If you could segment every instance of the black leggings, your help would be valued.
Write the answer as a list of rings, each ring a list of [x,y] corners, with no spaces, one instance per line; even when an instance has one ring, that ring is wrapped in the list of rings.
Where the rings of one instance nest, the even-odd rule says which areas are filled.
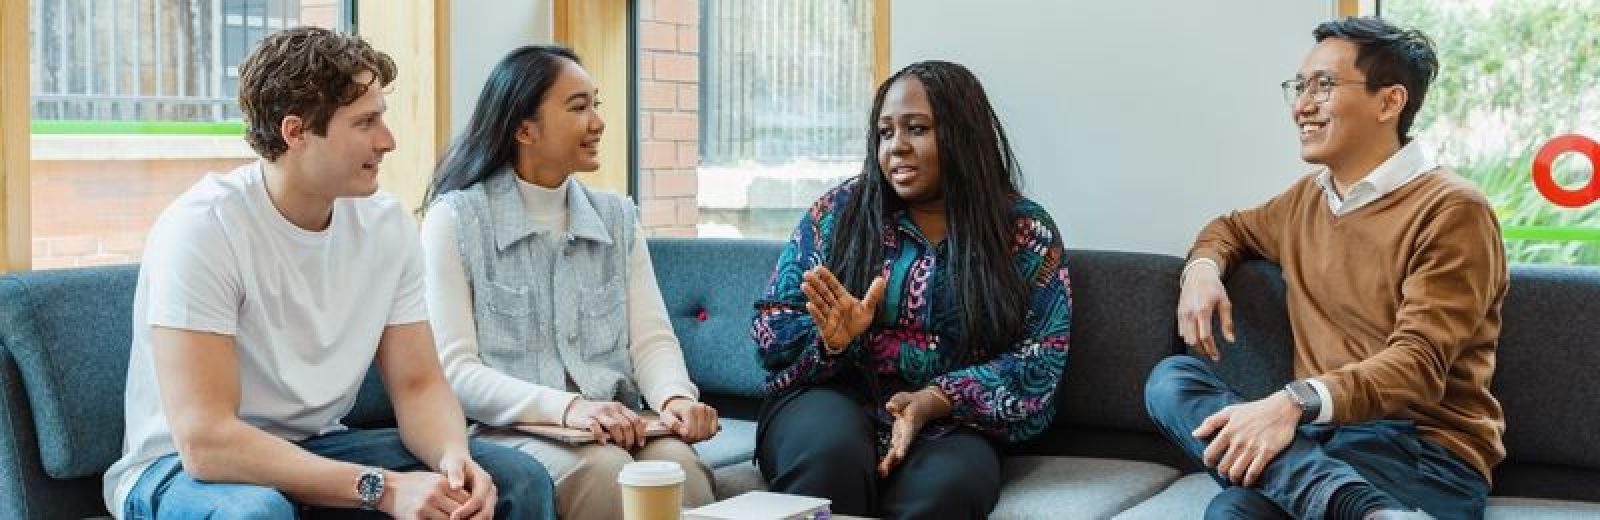
[[[976,431],[963,427],[936,439],[919,439],[913,443],[905,460],[882,480],[876,474],[875,427],[862,411],[862,405],[845,393],[832,388],[814,387],[783,397],[773,409],[764,411],[755,456],[772,491],[831,499],[833,513],[900,519],[942,518],[985,518],[997,503],[1001,484],[999,455],[994,444]]]

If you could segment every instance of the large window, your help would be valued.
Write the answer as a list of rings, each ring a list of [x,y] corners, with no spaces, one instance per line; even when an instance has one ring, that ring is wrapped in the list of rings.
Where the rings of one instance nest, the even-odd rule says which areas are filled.
[[[785,238],[806,209],[823,191],[861,170],[867,132],[867,118],[881,54],[874,23],[882,6],[875,0],[662,0],[639,3],[637,35],[638,162],[637,185],[643,223],[656,235]]]
[[[344,29],[350,8],[346,0],[56,0],[30,2],[30,78],[32,119],[31,218],[33,268],[40,269],[138,261],[146,234],[161,210],[203,174],[226,171],[256,158],[241,138],[243,129],[236,102],[239,61],[269,32],[302,24]]]
[[[1422,0],[1381,0],[1379,15],[1402,25],[1417,27],[1435,39],[1443,69],[1415,123],[1418,139],[1438,153],[1441,162],[1477,182],[1490,197],[1504,228],[1508,254],[1513,262],[1576,264],[1600,264],[1600,202],[1584,208],[1562,208],[1543,198],[1530,180],[1534,156],[1550,140],[1562,134],[1576,134],[1600,141],[1600,90],[1594,87],[1600,75],[1600,0],[1478,0],[1467,2],[1442,2]],[[1578,153],[1566,153],[1556,160],[1551,174],[1559,185],[1573,191],[1591,182],[1596,167]]]

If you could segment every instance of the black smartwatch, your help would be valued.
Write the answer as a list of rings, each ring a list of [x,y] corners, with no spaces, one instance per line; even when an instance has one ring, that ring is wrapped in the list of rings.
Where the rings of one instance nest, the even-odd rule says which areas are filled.
[[[364,467],[357,481],[356,490],[361,501],[360,507],[364,510],[376,510],[381,500],[385,487],[385,482],[383,470],[373,467]]]
[[[1322,404],[1320,396],[1307,380],[1303,379],[1291,382],[1284,387],[1286,392],[1291,400],[1300,407],[1301,414],[1299,424],[1307,424],[1312,422],[1320,415]]]

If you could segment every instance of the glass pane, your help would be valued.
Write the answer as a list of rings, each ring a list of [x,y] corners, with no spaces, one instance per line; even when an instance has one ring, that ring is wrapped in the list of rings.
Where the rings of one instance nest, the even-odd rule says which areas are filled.
[[[639,193],[644,224],[653,234],[711,237],[786,238],[810,204],[827,189],[861,170],[873,87],[873,1],[796,2],[789,0],[702,0],[698,2],[641,2],[639,8]]]
[[[136,262],[141,256],[145,235],[162,209],[206,173],[225,172],[256,158],[242,138],[243,127],[237,107],[237,64],[268,29],[299,23],[341,29],[346,0],[61,0],[30,2],[32,143],[31,185],[33,266],[38,269]]]
[[[1557,206],[1541,195],[1532,182],[1533,160],[1540,149],[1558,135],[1576,134],[1600,141],[1600,93],[1593,86],[1600,73],[1600,0],[1477,0],[1470,2],[1440,2],[1421,0],[1383,0],[1380,15],[1401,25],[1418,27],[1436,41],[1442,70],[1418,116],[1414,133],[1439,155],[1439,161],[1477,182],[1489,196],[1503,225],[1508,255],[1515,263],[1600,264],[1600,202],[1576,209]],[[1568,153],[1556,160],[1552,178],[1570,191],[1591,183],[1595,167],[1581,155]]]

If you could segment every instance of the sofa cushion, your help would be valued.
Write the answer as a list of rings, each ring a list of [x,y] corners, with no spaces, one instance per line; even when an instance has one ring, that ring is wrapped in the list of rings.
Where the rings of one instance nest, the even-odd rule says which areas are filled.
[[[1178,471],[1169,467],[1145,462],[1109,459],[1066,457],[1028,456],[1004,458],[1002,470],[1003,486],[999,503],[989,517],[994,519],[1071,518],[1107,518],[1157,493],[1178,476]]]
[[[1511,497],[1490,497],[1486,518],[1493,520],[1567,520],[1579,518],[1600,518],[1600,503]]]
[[[32,410],[42,463],[47,475],[57,479],[93,476],[103,471],[120,456],[123,427],[123,393],[131,343],[131,307],[137,276],[137,265],[98,268],[38,271],[8,275],[0,279],[0,340],[15,360]]]
[[[754,455],[756,427],[756,421],[725,418],[719,420],[722,430],[712,437],[693,446],[702,460],[713,469],[751,460]]]
[[[351,410],[342,420],[343,424],[353,427],[365,427],[372,428],[393,426],[394,418],[391,402],[382,381],[377,365],[373,364],[369,369],[358,391],[357,399]]]
[[[68,480],[53,479],[46,474],[41,463],[34,422],[17,367],[9,353],[0,346],[0,518],[10,519],[61,518],[80,518],[105,514],[105,507],[100,499],[102,479],[98,475]]]
[[[1202,518],[1210,499],[1220,491],[1220,487],[1207,474],[1193,473],[1177,479],[1160,492],[1115,516],[1116,520],[1163,520],[1177,518]]]
[[[720,500],[740,495],[750,491],[766,491],[768,487],[757,466],[751,461],[745,461],[739,463],[713,468],[714,488],[715,497]]]
[[[1003,485],[999,502],[989,518],[999,519],[1041,518],[1105,518],[1134,505],[1164,489],[1178,476],[1178,471],[1166,466],[1144,462],[1111,459],[1041,456],[1005,457],[1002,462]],[[718,500],[768,488],[757,467],[749,461],[714,468],[715,494]]]
[[[1512,270],[1512,278],[1503,308],[1503,326],[1492,390],[1505,409],[1507,428],[1504,439],[1508,452],[1508,462],[1539,463],[1600,469],[1600,452],[1592,448],[1600,443],[1600,428],[1591,427],[1600,413],[1600,385],[1592,384],[1596,367],[1600,365],[1600,330],[1593,325],[1600,322],[1600,268],[1516,265]]]
[[[649,240],[650,255],[672,325],[683,349],[691,378],[703,392],[748,397],[764,396],[762,388],[767,373],[759,364],[756,347],[750,333],[754,310],[753,304],[764,292],[783,246],[782,242],[757,240],[657,238]]]
[[[1229,273],[1225,282],[1233,309],[1235,341],[1230,343],[1220,338],[1220,317],[1214,318],[1213,329],[1219,336],[1218,346],[1221,359],[1217,363],[1206,360],[1228,384],[1248,399],[1259,399],[1279,389],[1293,378],[1293,358],[1294,340],[1286,305],[1286,287],[1277,264],[1256,260],[1241,263]],[[1186,349],[1193,355],[1197,352],[1193,349]]]
[[[1211,478],[1205,474],[1195,473],[1184,476],[1154,496],[1116,516],[1117,520],[1162,520],[1174,518],[1198,518],[1202,517],[1210,501],[1222,488]],[[1511,497],[1490,497],[1485,517],[1491,519],[1549,519],[1594,518],[1600,515],[1600,503]]]
[[[1068,250],[1065,263],[1070,271],[1072,307],[1071,340],[1065,379],[1058,393],[1056,426],[1085,425],[1136,431],[1156,431],[1143,406],[1142,389],[1151,368],[1161,359],[1178,352],[1175,314],[1178,292],[1177,279],[1183,260],[1168,255],[1080,250]]]

